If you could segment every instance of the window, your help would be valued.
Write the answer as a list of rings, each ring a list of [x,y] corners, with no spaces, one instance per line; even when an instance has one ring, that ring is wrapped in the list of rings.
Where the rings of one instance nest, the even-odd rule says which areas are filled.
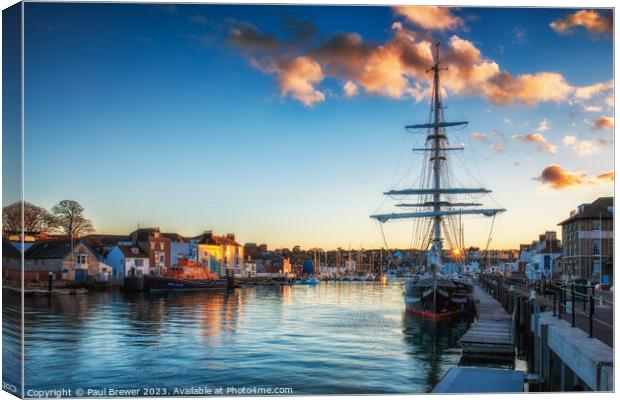
[[[592,224],[592,230],[595,231],[600,231],[601,229],[601,221],[599,220],[594,220]]]
[[[75,263],[79,265],[82,265],[87,264],[87,258],[86,254],[76,254],[76,258]]]
[[[593,255],[599,255],[599,248],[597,243],[593,243]]]
[[[135,262],[135,266],[138,267],[142,267],[143,265],[143,260],[141,259],[136,259]]]

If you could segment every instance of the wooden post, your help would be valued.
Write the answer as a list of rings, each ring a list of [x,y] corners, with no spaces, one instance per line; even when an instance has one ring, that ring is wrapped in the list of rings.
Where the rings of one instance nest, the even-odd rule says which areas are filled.
[[[48,293],[51,297],[52,294],[52,292],[54,273],[50,271],[49,271],[48,274]]]

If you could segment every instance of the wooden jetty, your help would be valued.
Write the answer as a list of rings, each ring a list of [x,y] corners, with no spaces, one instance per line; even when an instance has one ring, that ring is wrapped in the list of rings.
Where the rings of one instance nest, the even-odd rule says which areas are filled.
[[[514,326],[512,317],[505,311],[499,302],[494,299],[480,287],[475,285],[473,294],[477,317],[475,324],[463,335],[460,341],[464,356],[472,357],[489,355],[502,356],[513,356],[515,352]]]

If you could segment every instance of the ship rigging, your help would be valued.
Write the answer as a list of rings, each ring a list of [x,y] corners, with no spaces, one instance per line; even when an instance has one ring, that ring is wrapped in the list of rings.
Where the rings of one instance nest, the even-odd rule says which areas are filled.
[[[409,211],[370,215],[381,224],[394,220],[420,220],[421,224],[414,228],[423,239],[419,245],[421,250],[428,250],[427,262],[430,266],[432,275],[431,279],[418,279],[414,282],[408,282],[405,295],[407,308],[426,316],[435,317],[450,314],[454,309],[454,304],[463,303],[456,298],[458,285],[437,275],[442,271],[442,251],[444,238],[450,243],[463,244],[461,215],[480,215],[493,218],[498,214],[504,212],[504,208],[480,208],[483,203],[464,201],[461,196],[484,195],[492,192],[484,187],[467,188],[454,185],[448,156],[449,152],[464,151],[464,146],[450,146],[447,129],[466,126],[468,121],[449,122],[444,120],[441,90],[440,71],[448,69],[441,65],[439,57],[439,42],[435,47],[435,64],[426,72],[433,72],[432,94],[429,120],[425,123],[409,125],[405,127],[410,133],[426,133],[425,147],[413,148],[415,152],[427,154],[422,165],[421,187],[390,190],[383,194],[390,197],[403,196],[419,196],[416,202],[402,202],[395,205]]]

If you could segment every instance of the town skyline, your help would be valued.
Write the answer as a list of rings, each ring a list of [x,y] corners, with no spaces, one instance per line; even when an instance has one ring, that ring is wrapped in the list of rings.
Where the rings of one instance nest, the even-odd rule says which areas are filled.
[[[493,200],[508,211],[497,218],[490,249],[513,249],[556,227],[580,204],[613,194],[613,121],[612,18],[610,10],[377,7],[311,7],[176,5],[59,5],[29,3],[26,41],[25,134],[25,200],[46,208],[67,197],[82,203],[98,234],[125,234],[140,226],[159,226],[163,231],[191,235],[207,230],[235,233],[242,242],[266,243],[270,247],[408,248],[411,226],[403,222],[385,225],[387,247],[371,214],[391,209],[382,203],[384,190],[414,185],[418,165],[409,150],[421,141],[404,130],[404,124],[424,121],[428,107],[428,68],[432,43],[440,40],[448,68],[445,82],[449,117],[470,120],[469,127],[452,138],[474,154],[456,161],[460,180],[493,189]],[[467,218],[465,228],[465,246],[486,247],[490,225],[489,219]]]

